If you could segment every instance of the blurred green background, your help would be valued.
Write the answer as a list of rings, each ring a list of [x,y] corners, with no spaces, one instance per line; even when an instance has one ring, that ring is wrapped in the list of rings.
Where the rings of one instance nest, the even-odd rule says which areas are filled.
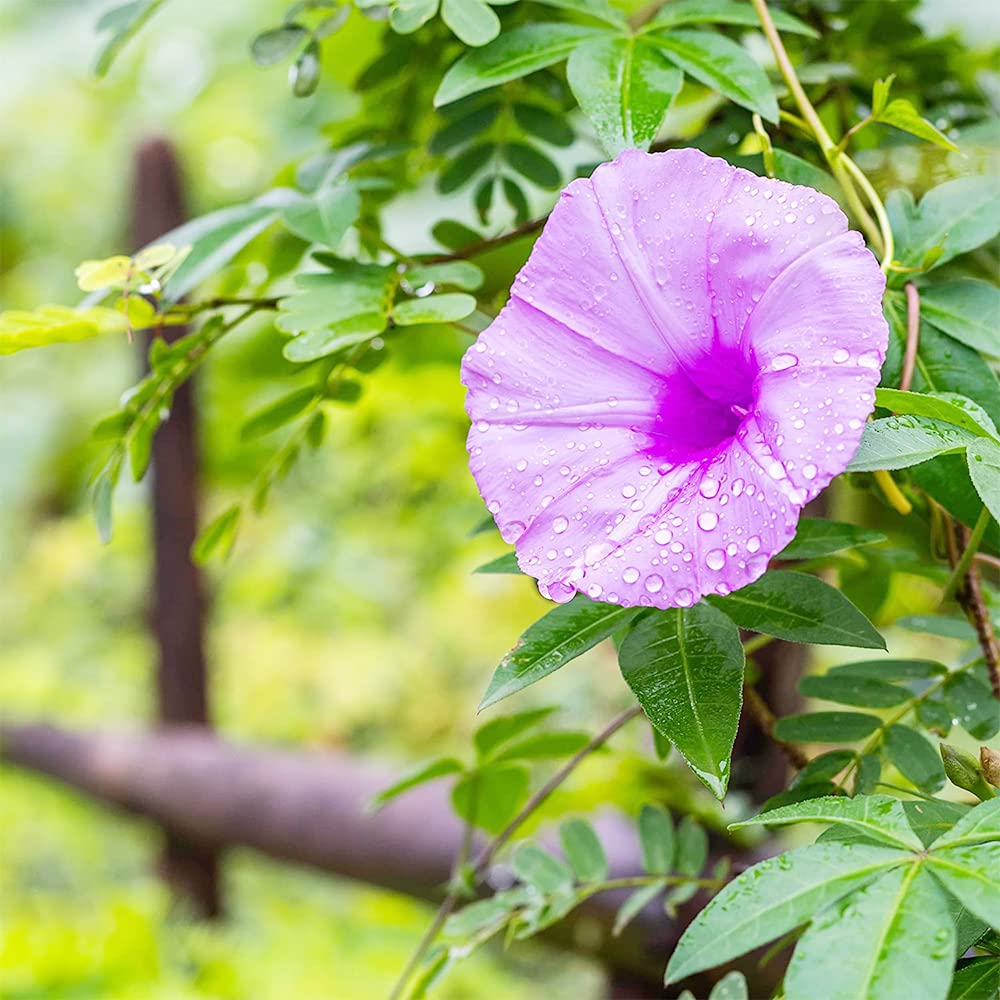
[[[300,462],[261,518],[245,523],[232,560],[210,570],[212,698],[219,730],[236,740],[350,748],[399,763],[468,746],[477,703],[494,664],[545,604],[523,578],[470,575],[473,568],[505,549],[493,534],[469,537],[484,512],[466,468],[464,410],[455,367],[468,339],[455,335],[415,338],[369,382],[361,402],[337,415],[324,449]],[[80,260],[127,250],[132,154],[150,136],[168,136],[182,161],[192,215],[253,196],[271,184],[285,165],[319,148],[321,126],[355,110],[349,84],[377,47],[381,27],[357,16],[324,50],[324,78],[316,97],[300,102],[289,96],[282,67],[261,71],[246,55],[252,34],[281,20],[285,3],[171,1],[101,83],[90,74],[97,46],[92,26],[107,3],[6,0],[0,8],[0,309],[77,300],[72,270]],[[215,928],[196,924],[174,909],[154,874],[156,830],[107,812],[44,781],[5,769],[0,792],[0,993],[12,998],[362,998],[383,996],[425,927],[430,911],[410,900],[233,852],[224,869],[230,921]],[[140,370],[138,348],[107,340],[5,357],[0,364],[0,568],[0,707],[8,719],[50,719],[69,726],[141,726],[150,716],[154,651],[145,627],[149,549],[145,487],[121,488],[114,542],[101,546],[88,509],[85,484],[98,454],[88,432]],[[243,491],[274,443],[241,444],[237,432],[243,417],[283,390],[272,374],[278,340],[263,322],[224,343],[199,380],[206,476],[205,515],[210,517]],[[582,961],[537,946],[477,956],[449,975],[441,997],[536,997],[558,984],[556,996],[602,996],[601,972]],[[610,654],[598,651],[523,698],[560,704],[562,724],[584,729],[628,701]],[[593,762],[552,804],[557,811],[607,800],[629,807],[644,766],[627,752]],[[990,3],[926,3],[924,23],[939,31],[960,15],[966,31],[981,31]],[[419,198],[395,211],[393,231],[424,232],[429,220]],[[903,580],[910,611],[921,608],[921,585]],[[639,747],[644,734],[629,732],[620,746]]]

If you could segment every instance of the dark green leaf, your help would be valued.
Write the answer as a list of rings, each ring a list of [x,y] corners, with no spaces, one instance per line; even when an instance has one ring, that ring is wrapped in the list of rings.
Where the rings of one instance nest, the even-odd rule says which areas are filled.
[[[800,519],[793,540],[778,554],[777,559],[812,559],[850,548],[875,544],[885,541],[886,537],[883,533],[841,522],[805,517]]]
[[[563,117],[536,105],[517,103],[513,107],[514,117],[521,129],[528,134],[547,143],[563,147],[571,145],[574,139],[574,133]]]
[[[744,655],[737,628],[724,614],[702,603],[689,608],[650,613],[639,619],[622,644],[618,655],[622,674],[653,724],[678,750],[699,777],[721,800],[728,784],[730,756],[737,729],[742,701]]]
[[[823,782],[833,778],[853,761],[855,755],[852,751],[844,749],[826,752],[812,759],[798,773],[792,783],[792,787]]]
[[[897,624],[909,630],[963,641],[976,639],[976,633],[967,620],[941,615],[910,615],[899,619]],[[902,661],[902,662],[929,663],[934,661]]]
[[[583,40],[600,34],[599,29],[570,24],[550,23],[534,23],[516,27],[504,33],[484,47],[466,53],[447,72],[434,98],[435,107],[440,107],[473,93],[519,78],[563,60]]]
[[[877,708],[888,707],[900,704],[912,696],[907,690],[885,682],[857,676],[828,674],[823,676],[807,676],[799,682],[798,689],[805,696],[853,706]]]
[[[480,574],[517,574],[521,573],[517,561],[515,552],[509,552],[476,568],[475,573]]]
[[[438,222],[431,228],[432,235],[438,243],[450,250],[459,250],[483,240],[482,235],[462,223],[452,220],[445,219]]]
[[[876,875],[912,860],[912,853],[865,844],[818,843],[768,859],[750,868],[724,887],[698,915],[686,931],[670,959],[666,973],[667,984],[725,962],[777,938],[812,919],[816,913],[873,879]]]
[[[570,602],[555,608],[526,630],[495,671],[480,706],[480,710],[501,700],[550,674],[594,646],[628,623],[638,613],[636,609],[596,603],[579,594]]]
[[[560,824],[560,840],[564,853],[576,876],[582,882],[600,882],[608,877],[608,862],[599,838],[590,823],[582,819],[571,819]]]
[[[638,827],[644,870],[650,874],[668,875],[673,869],[675,850],[675,843],[673,822],[670,813],[658,806],[646,804],[642,808],[638,821]]]
[[[950,452],[962,451],[969,444],[977,440],[975,433],[945,422],[924,417],[901,416],[884,418],[868,422],[865,426],[861,442],[849,466],[849,471],[858,472],[883,469],[892,470],[909,467]]]
[[[529,216],[529,207],[526,197],[518,184],[509,177],[502,177],[502,185],[505,199],[515,214],[515,219],[518,224],[525,222]]]
[[[495,147],[492,143],[480,143],[466,150],[451,162],[447,168],[438,176],[437,189],[444,194],[449,194],[459,189],[465,184],[477,173],[484,168],[494,155]]]
[[[954,720],[972,736],[979,740],[987,740],[995,736],[1000,728],[1000,703],[993,696],[990,690],[967,672],[961,672],[949,677],[943,688],[943,699]]]
[[[745,48],[715,32],[680,30],[664,35],[645,36],[664,51],[668,58],[686,73],[738,104],[758,113],[768,121],[778,122],[778,108],[773,89],[764,71]]]
[[[529,772],[526,766],[518,764],[499,764],[462,778],[454,787],[452,793],[452,804],[460,818],[494,835],[499,833],[513,818],[527,798],[530,780]]]
[[[707,861],[709,845],[707,834],[704,829],[692,816],[688,815],[681,820],[676,832],[676,858],[675,865],[678,873],[692,877],[699,876]]]
[[[523,143],[508,143],[503,146],[503,155],[509,165],[528,180],[540,187],[548,189],[554,189],[560,186],[561,176],[558,167],[545,155],[533,147]]]
[[[199,534],[191,548],[191,556],[196,563],[204,565],[209,559],[216,555],[224,559],[228,557],[234,543],[241,513],[240,505],[232,505],[211,521]]]
[[[969,811],[969,807],[961,803],[949,802],[939,799],[917,799],[903,802],[903,807],[911,827],[921,840],[922,844],[927,847],[962,820]]]
[[[920,289],[921,316],[939,330],[970,348],[994,356],[1000,356],[1000,289],[988,282],[974,279],[961,279],[956,281]]]
[[[873,733],[880,726],[880,719],[875,716],[863,713],[830,711],[800,714],[787,716],[778,720],[774,727],[774,734],[777,739],[789,742],[819,742],[823,743],[852,742],[859,740]]]
[[[992,957],[976,957],[959,962],[948,995],[948,1000],[992,1000],[1000,995],[1000,959]]]
[[[641,39],[609,36],[585,42],[571,53],[567,66],[568,82],[581,108],[590,120],[605,151],[611,158],[629,146],[647,150],[656,137],[668,109],[681,88],[683,75],[661,52]]]
[[[434,154],[442,154],[469,141],[490,127],[496,119],[500,109],[499,105],[495,103],[473,109],[470,113],[452,121],[433,136],[429,145],[430,152]]]
[[[885,751],[889,760],[901,774],[921,790],[930,793],[937,791],[945,784],[945,776],[942,763],[934,748],[926,738],[909,727],[901,725],[893,725],[886,730],[884,738]]]
[[[678,0],[664,5],[656,16],[647,25],[647,30],[656,30],[697,23],[718,23],[742,25],[758,29],[760,22],[752,6],[738,0]],[[782,10],[774,9],[770,12],[776,27],[783,32],[818,37],[817,32],[804,22]]]
[[[881,777],[882,769],[882,760],[879,753],[866,753],[861,756],[858,763],[854,794],[869,795],[873,794],[875,788]]]
[[[864,615],[839,592],[815,577],[797,572],[771,570],[755,582],[726,597],[707,598],[741,627],[791,641],[885,649],[884,640]]]
[[[372,800],[371,808],[380,808],[393,799],[413,788],[425,783],[447,776],[461,773],[463,769],[461,762],[454,758],[448,757],[440,757],[421,766],[377,794]]]
[[[944,665],[935,661],[911,659],[899,660],[893,659],[863,661],[839,665],[831,668],[827,675],[831,677],[847,677],[864,678],[880,681],[904,681],[936,678],[946,673],[947,669]]]

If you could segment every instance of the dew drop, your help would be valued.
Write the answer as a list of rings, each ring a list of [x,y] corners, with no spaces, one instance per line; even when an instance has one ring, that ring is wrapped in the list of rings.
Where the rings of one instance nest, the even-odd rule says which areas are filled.
[[[705,531],[711,531],[718,525],[718,515],[711,511],[705,511],[697,516],[697,523],[700,528]]]
[[[719,570],[724,566],[726,559],[725,552],[721,549],[713,549],[706,554],[705,561],[707,566],[713,570]]]
[[[625,583],[630,584],[634,583],[639,579],[640,573],[638,569],[634,567],[627,567],[622,574],[622,578]]]
[[[562,516],[556,517],[553,522],[553,531],[557,534],[561,534],[565,532],[569,525],[568,519]]]
[[[682,589],[678,590],[674,596],[675,604],[680,607],[689,607],[693,602],[693,595],[691,591],[683,587]]]
[[[657,593],[663,588],[664,582],[661,576],[657,574],[651,574],[646,578],[644,586],[647,591],[651,593]]]
[[[699,490],[702,496],[708,499],[714,498],[718,493],[720,488],[720,484],[717,480],[707,477],[702,480]]]
[[[756,553],[761,548],[761,541],[759,536],[754,535],[749,538],[746,544],[747,550],[751,553]]]
[[[795,355],[789,354],[779,354],[772,360],[771,365],[772,370],[777,371],[781,371],[786,370],[797,365],[799,360]]]

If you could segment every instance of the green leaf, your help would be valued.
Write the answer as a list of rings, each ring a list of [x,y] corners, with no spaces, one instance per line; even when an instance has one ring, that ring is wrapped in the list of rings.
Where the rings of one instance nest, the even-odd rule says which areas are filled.
[[[882,770],[882,759],[878,753],[865,753],[859,758],[854,794],[872,795],[881,776]]]
[[[526,133],[547,143],[561,147],[571,146],[575,138],[573,130],[563,117],[539,106],[517,102],[513,107],[514,116],[521,129]]]
[[[853,752],[845,749],[826,752],[812,759],[798,773],[793,780],[791,787],[816,783],[830,780],[847,766],[853,762],[855,756]]]
[[[667,875],[673,870],[675,850],[675,843],[673,822],[669,813],[659,806],[644,804],[637,821],[644,869],[649,874]]]
[[[790,715],[780,719],[774,725],[774,737],[782,741],[791,742],[815,742],[828,743],[853,742],[864,738],[879,728],[881,721],[878,717],[863,713],[830,711]]]
[[[443,20],[461,41],[470,46],[482,46],[494,39],[500,32],[500,22],[495,12],[481,0],[441,0],[441,15]]]
[[[398,302],[394,305],[392,315],[396,324],[403,326],[416,325],[426,323],[448,323],[463,319],[476,310],[476,300],[473,296],[463,293],[443,293]]]
[[[764,119],[777,123],[778,109],[773,89],[764,71],[745,48],[715,32],[680,30],[666,35],[648,35],[649,40],[663,50],[669,59],[686,73],[738,104],[760,114]]]
[[[530,781],[530,775],[526,766],[519,764],[498,764],[462,778],[452,790],[452,805],[460,818],[494,835],[500,833],[512,819],[527,799]]]
[[[778,178],[795,184],[809,186],[824,193],[838,201],[844,199],[844,193],[836,181],[827,171],[796,155],[780,148],[774,148],[775,171]]]
[[[437,182],[437,190],[443,194],[449,194],[459,189],[488,164],[494,156],[496,145],[490,142],[483,142],[470,147],[457,156],[439,176]]]
[[[295,391],[278,399],[260,410],[247,420],[240,429],[241,440],[251,440],[268,434],[290,422],[316,399],[318,390],[314,387],[307,387]]]
[[[439,778],[461,773],[463,769],[461,762],[455,758],[449,757],[441,757],[424,764],[380,792],[374,796],[370,804],[371,808],[376,809],[380,808],[390,801],[413,788]]]
[[[940,615],[912,615],[905,616],[897,621],[898,625],[912,631],[921,632],[962,641],[970,641],[976,638],[975,631],[966,619]],[[934,661],[902,661],[906,662],[924,662],[929,663]]]
[[[271,66],[283,60],[309,36],[309,31],[298,23],[286,23],[279,27],[262,32],[255,36],[251,44],[251,55],[255,63],[261,66]]]
[[[930,190],[917,206],[906,192],[894,191],[887,200],[886,205],[897,241],[896,258],[904,266],[919,267],[928,251],[941,246],[941,253],[930,266],[936,267],[990,240],[1000,232],[1000,180],[992,176],[972,176],[948,181]]]
[[[166,0],[132,0],[132,1],[111,9],[101,16],[96,25],[97,32],[107,32],[111,35],[101,48],[95,67],[95,74],[101,78],[105,76],[122,48],[134,37],[163,4]]]
[[[737,628],[724,614],[702,603],[693,607],[646,614],[633,627],[619,649],[619,661],[623,675],[653,725],[678,749],[692,769],[719,799],[724,796],[728,782],[731,750],[736,736],[742,702],[744,655]]]
[[[348,229],[357,219],[361,205],[360,195],[352,185],[338,184],[322,188],[311,196],[305,196],[282,210],[281,218],[286,228],[308,242],[322,244],[334,250]]]
[[[931,871],[958,900],[971,912],[992,927],[1000,927],[1000,838],[990,842],[935,849],[928,857],[927,864]],[[982,803],[977,809],[996,803],[1000,806],[1000,799],[993,799],[988,803]]]
[[[505,199],[515,214],[515,219],[518,224],[526,222],[529,217],[529,206],[526,198],[521,188],[515,181],[508,177],[502,177],[502,186]]]
[[[859,472],[883,469],[892,470],[909,467],[947,453],[960,451],[978,438],[974,433],[949,423],[924,417],[901,416],[884,418],[867,422],[861,441],[847,471]]]
[[[968,278],[920,289],[921,316],[939,330],[968,347],[995,357],[1000,356],[1000,288],[986,281]]]
[[[725,597],[708,597],[709,601],[743,628],[796,642],[852,646],[866,648],[885,648],[884,640],[864,615],[838,591],[813,576],[797,572],[772,570],[767,572],[757,581]]]
[[[887,757],[900,773],[921,790],[931,794],[944,786],[946,779],[942,763],[934,748],[926,738],[909,727],[902,725],[892,725],[885,731],[884,746]]]
[[[580,594],[568,603],[558,606],[528,628],[496,669],[480,705],[480,711],[549,675],[594,646],[628,623],[637,614],[637,609],[596,603]]]
[[[608,876],[608,862],[602,845],[592,825],[585,820],[577,818],[563,822],[560,826],[560,840],[563,851],[578,880],[585,883],[604,881]]]
[[[429,144],[430,152],[436,155],[445,153],[468,142],[489,128],[496,119],[500,110],[500,104],[492,103],[485,106],[476,108],[467,114],[453,120],[433,135]]]
[[[520,574],[521,572],[517,562],[516,553],[509,552],[476,568],[474,572],[478,574]]]
[[[911,693],[907,690],[880,680],[848,675],[829,674],[821,676],[807,676],[799,681],[798,689],[804,696],[835,702],[839,704],[863,707],[880,708],[889,707],[900,704],[911,697]]]
[[[0,355],[12,354],[25,349],[59,343],[78,342],[108,333],[126,334],[128,327],[125,315],[116,309],[97,307],[74,309],[57,305],[43,305],[33,311],[9,310],[0,312]],[[149,318],[153,319],[153,311],[149,308]]]
[[[919,799],[903,801],[903,807],[912,828],[921,840],[925,848],[947,831],[954,827],[969,811],[969,807],[961,803],[949,802],[939,799]]]
[[[474,291],[482,286],[484,279],[483,271],[471,262],[459,260],[434,264],[419,264],[409,267],[405,275],[407,282],[416,289],[428,283],[436,285],[449,285],[467,291]]]
[[[924,416],[956,425],[981,436],[997,436],[996,428],[992,420],[982,407],[966,397],[956,393],[927,394],[882,387],[876,390],[876,404],[898,414]]]
[[[683,73],[672,65],[660,51],[641,39],[609,36],[585,42],[572,52],[567,63],[568,82],[581,108],[590,120],[608,156],[613,157],[626,148],[631,147],[647,150],[656,137],[667,111],[682,87]]]
[[[977,957],[959,962],[948,995],[948,1000],[990,1000],[1000,994],[1000,959],[992,957]]]
[[[947,673],[947,668],[938,661],[910,659],[899,660],[895,659],[863,661],[835,666],[828,671],[826,677],[848,677],[865,678],[881,681],[902,681],[928,679],[934,679]]]
[[[709,995],[709,1000],[748,1000],[749,996],[748,987],[746,980],[742,973],[734,970],[728,973],[716,983]]]
[[[473,737],[477,754],[481,759],[489,756],[502,745],[519,736],[527,730],[539,724],[555,711],[555,707],[551,706],[535,709],[531,709],[510,715],[497,717],[480,726]]]
[[[921,117],[913,105],[906,99],[894,99],[877,116],[875,120],[881,123],[890,125],[930,142],[955,152],[959,152],[958,147],[941,132],[925,119]]]
[[[581,40],[598,36],[602,30],[578,25],[554,23],[534,23],[516,27],[504,33],[484,47],[467,52],[448,70],[434,98],[435,107],[446,105],[463,97],[527,75],[565,59]]]
[[[752,6],[738,0],[678,0],[665,5],[646,27],[647,31],[698,23],[718,23],[742,25],[758,29],[760,25],[758,17]],[[811,26],[782,10],[775,9],[770,12],[778,31],[800,34],[815,38],[819,36]]]
[[[813,844],[766,860],[741,873],[707,904],[687,929],[670,959],[666,972],[666,983],[673,983],[692,974],[721,964],[781,936],[813,918],[815,914],[881,873],[912,860],[912,853],[865,844],[844,844],[832,842]]]
[[[962,672],[950,676],[943,687],[943,699],[954,720],[972,736],[978,740],[989,740],[1000,731],[1000,704],[987,687],[967,672]]]
[[[590,735],[583,731],[557,731],[536,734],[517,741],[496,754],[497,760],[537,760],[568,757],[580,750],[590,742]]]
[[[196,563],[204,566],[215,554],[223,559],[227,558],[233,547],[241,513],[241,507],[234,503],[202,529],[191,548],[191,556]]]
[[[530,843],[521,845],[515,852],[512,859],[512,867],[516,876],[523,882],[534,887],[543,895],[549,895],[572,888],[574,882],[573,873],[561,862],[553,856],[536,845]]]
[[[931,876],[917,864],[893,870],[849,897],[841,906],[830,907],[818,914],[796,946],[784,983],[787,1000],[815,1000],[818,983],[822,983],[823,1000],[852,1000],[869,997],[945,998],[954,968],[955,931],[945,896]]]
[[[776,557],[784,560],[797,559],[813,559],[846,549],[880,543],[886,540],[887,536],[880,532],[846,523],[816,518],[803,517],[799,520],[795,537]]]
[[[995,520],[1000,522],[1000,448],[991,441],[983,439],[970,444],[967,450],[967,458],[970,476],[980,498]]]
[[[290,71],[289,78],[293,95],[297,97],[307,97],[314,93],[318,86],[321,72],[321,51],[318,41],[314,38],[308,42],[293,63]]]
[[[624,27],[628,24],[625,15],[619,10],[612,7],[604,0],[536,0],[545,6],[572,11],[599,19],[614,27]]]
[[[612,931],[612,936],[618,936],[638,914],[658,896],[662,893],[666,883],[654,882],[637,889],[626,899],[617,912]]]
[[[294,335],[329,330],[342,334],[364,330],[372,337],[386,326],[385,298],[390,276],[389,269],[379,266],[336,261],[329,272],[298,275],[295,280],[298,291],[282,299],[275,324],[278,329]]]
[[[804,822],[827,823],[858,831],[871,838],[895,847],[920,851],[923,845],[913,832],[899,800],[883,795],[871,795],[851,799],[833,796],[818,798],[764,812],[753,818],[730,824],[729,829],[737,829],[753,825],[779,826]]]
[[[1000,798],[994,798],[971,809],[955,822],[954,826],[933,842],[934,849],[973,844],[983,841],[1000,840]]]
[[[120,458],[113,457],[100,471],[95,477],[90,488],[90,500],[100,540],[104,544],[108,543],[112,535],[112,517],[113,495],[120,473]]]
[[[676,858],[675,865],[678,873],[692,877],[698,876],[706,864],[708,856],[708,836],[704,829],[691,815],[683,817],[678,827],[676,838]]]
[[[398,0],[390,9],[390,22],[393,30],[401,34],[408,34],[417,30],[434,16],[438,9],[438,0]]]
[[[555,189],[561,185],[561,174],[555,163],[545,155],[530,145],[515,142],[504,144],[503,155],[508,164],[518,173],[534,184],[545,189]]]

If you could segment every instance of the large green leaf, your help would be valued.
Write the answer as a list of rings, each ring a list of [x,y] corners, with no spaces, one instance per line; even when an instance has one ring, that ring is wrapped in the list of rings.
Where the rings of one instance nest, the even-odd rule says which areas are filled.
[[[876,716],[865,713],[831,711],[806,713],[791,715],[781,718],[775,723],[773,731],[775,738],[788,742],[821,742],[828,743],[851,742],[862,739],[875,731],[881,725],[881,720]]]
[[[970,476],[978,494],[996,521],[1000,522],[1000,447],[988,440],[979,440],[968,446],[967,455]]]
[[[977,440],[976,434],[963,428],[927,417],[902,416],[877,419],[867,423],[859,446],[849,466],[849,471],[857,472],[906,468],[929,460],[940,455],[961,451],[969,444]]]
[[[567,64],[568,82],[581,108],[591,121],[606,152],[612,158],[628,146],[646,150],[656,137],[667,110],[681,88],[683,75],[660,51],[640,38],[610,36],[585,42],[573,50]]]
[[[496,669],[480,705],[480,710],[501,700],[552,673],[597,644],[628,623],[638,613],[636,609],[596,603],[579,594],[570,602],[555,608],[528,628]]]
[[[831,843],[814,844],[765,860],[739,875],[708,903],[688,928],[671,957],[666,972],[666,982],[671,983],[708,968],[716,966],[781,936],[808,921],[818,912],[885,871],[911,861],[912,853],[874,845]]]
[[[960,962],[956,970],[947,1000],[991,1000],[1000,995],[1000,958],[990,956],[969,959]]]
[[[658,30],[686,24],[705,23],[719,23],[740,25],[757,28],[760,24],[758,16],[751,5],[739,0],[677,0],[664,5],[654,18],[646,25],[647,30]],[[780,31],[818,37],[817,32],[804,22],[782,10],[776,9],[771,11],[772,20]]]
[[[933,873],[956,898],[971,912],[992,927],[1000,927],[1000,838],[988,842],[935,849],[929,856],[927,863]],[[1000,802],[997,798],[990,802]]]
[[[827,796],[766,811],[751,819],[741,821],[730,825],[730,830],[758,824],[781,825],[809,822],[830,824],[858,831],[869,837],[899,848],[921,851],[922,845],[910,826],[900,801],[883,794],[853,798]]]
[[[988,282],[969,278],[919,289],[921,316],[939,330],[971,348],[993,356],[1000,356],[1000,288]]]
[[[899,414],[921,416],[947,422],[963,428],[977,435],[997,438],[997,431],[994,422],[982,407],[968,398],[956,393],[922,393],[882,387],[876,390],[876,404]]]
[[[711,596],[708,600],[744,628],[796,642],[852,646],[867,648],[885,648],[884,640],[864,615],[837,590],[811,575],[790,571],[771,570],[757,581],[725,597]]]
[[[817,518],[804,517],[799,520],[793,540],[778,554],[777,558],[786,560],[813,559],[846,549],[874,544],[885,541],[887,536],[880,532],[846,523]]]
[[[861,1000],[896,997],[945,1000],[953,972],[955,931],[946,898],[935,881],[918,863],[890,871],[840,904],[820,912],[797,944],[785,978],[786,1000],[814,1000],[820,992],[824,1000]]]
[[[744,655],[737,628],[724,614],[700,603],[691,608],[650,613],[639,619],[622,644],[618,655],[623,675],[655,728],[675,746],[702,781],[721,799],[725,794],[730,772],[730,757],[737,730],[742,702]]]
[[[446,73],[434,98],[435,107],[446,105],[463,97],[521,77],[565,59],[576,46],[585,39],[596,37],[603,33],[601,29],[578,25],[558,23],[534,23],[517,27],[504,33],[484,47],[467,52]]]
[[[738,104],[758,113],[768,121],[778,122],[778,107],[773,89],[764,71],[746,49],[720,34],[704,31],[679,30],[662,35],[653,34],[646,36],[664,51],[668,58],[686,73]]]
[[[311,243],[322,244],[332,249],[337,247],[349,227],[356,221],[361,205],[360,197],[356,188],[349,184],[327,185],[308,197],[304,195],[283,209],[281,216],[282,222],[294,234]]]
[[[979,843],[983,841],[1000,840],[1000,797],[981,803],[968,811],[946,832],[933,842],[934,849]]]
[[[930,190],[916,206],[908,192],[894,191],[886,201],[896,241],[896,258],[903,266],[920,267],[926,253],[940,246],[942,252],[930,264],[935,267],[986,242],[1000,232],[1000,180],[994,176],[972,176],[948,181]]]

